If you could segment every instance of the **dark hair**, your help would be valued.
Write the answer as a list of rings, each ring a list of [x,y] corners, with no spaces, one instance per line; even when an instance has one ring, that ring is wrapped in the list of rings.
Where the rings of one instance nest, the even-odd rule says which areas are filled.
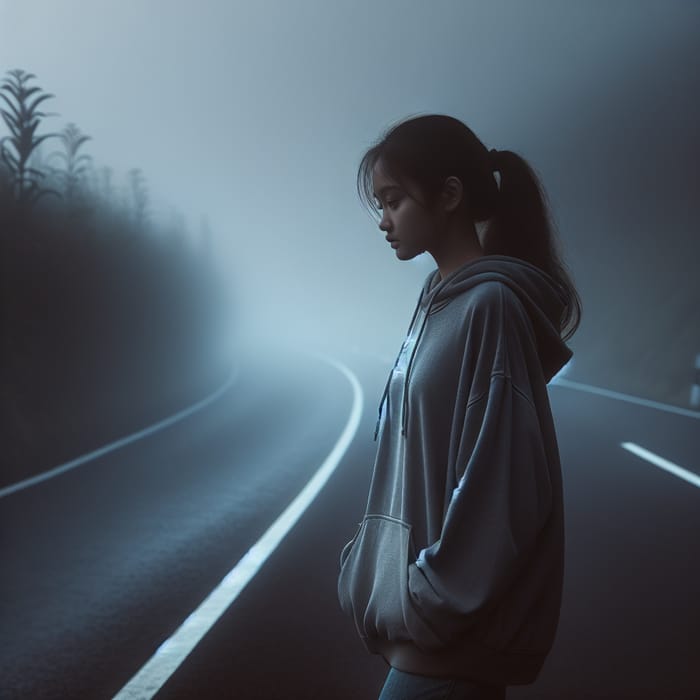
[[[357,188],[361,201],[378,216],[379,210],[373,194],[373,168],[380,158],[387,174],[411,191],[411,184],[419,189],[427,207],[433,208],[448,176],[457,176],[462,183],[466,213],[474,223],[491,219],[484,233],[482,249],[484,253],[516,257],[536,266],[550,276],[560,288],[565,305],[560,322],[560,332],[565,340],[571,337],[579,326],[582,312],[581,301],[570,275],[560,256],[555,231],[548,208],[546,194],[535,172],[521,156],[511,151],[490,151],[462,121],[444,115],[427,115],[414,117],[391,126],[380,139],[362,156],[357,175]],[[500,187],[494,176],[494,171],[500,172]]]

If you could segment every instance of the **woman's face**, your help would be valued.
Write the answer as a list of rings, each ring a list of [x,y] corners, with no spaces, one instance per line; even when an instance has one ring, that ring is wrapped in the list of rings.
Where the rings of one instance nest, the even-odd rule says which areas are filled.
[[[439,224],[438,218],[417,200],[418,190],[412,195],[401,185],[385,173],[380,158],[373,170],[373,190],[382,214],[378,227],[386,233],[386,239],[396,252],[396,256],[402,260],[408,260],[423,252],[430,252],[435,243]]]

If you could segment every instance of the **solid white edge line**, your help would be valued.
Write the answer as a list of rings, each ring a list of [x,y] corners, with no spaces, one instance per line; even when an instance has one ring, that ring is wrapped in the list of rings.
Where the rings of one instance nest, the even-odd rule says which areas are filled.
[[[657,455],[634,443],[628,442],[623,442],[621,447],[662,469],[700,488],[700,477],[697,475]]]
[[[336,444],[312,478],[276,520],[200,605],[188,617],[174,633],[158,648],[154,654],[129,682],[114,696],[113,700],[148,700],[154,696],[224,612],[228,609],[312,502],[337,467],[355,435],[360,422],[364,400],[362,389],[355,375],[341,363],[322,355],[315,355],[341,371],[351,383],[353,390],[353,403],[350,416]]]
[[[57,476],[122,447],[152,434],[185,418],[202,409],[218,399],[231,387],[237,377],[239,368],[237,365],[223,385],[207,397],[175,414],[139,431],[121,438],[93,451],[37,475],[0,489],[0,498],[4,497]]]
[[[668,404],[631,395],[566,379],[562,378],[554,378],[549,382],[549,386],[559,386],[587,392],[633,403],[697,419],[700,419],[700,411],[694,411],[690,409],[685,409]]]

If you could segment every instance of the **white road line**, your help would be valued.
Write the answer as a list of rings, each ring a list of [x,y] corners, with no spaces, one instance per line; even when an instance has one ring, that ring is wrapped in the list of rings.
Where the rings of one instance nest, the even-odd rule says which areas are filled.
[[[700,411],[694,411],[690,409],[685,409],[671,405],[619,392],[561,378],[555,378],[550,381],[550,385],[559,386],[601,395],[608,397],[625,401],[697,419],[700,419]]]
[[[284,511],[201,604],[163,644],[133,678],[115,695],[113,700],[148,700],[154,696],[219,618],[231,605],[309,506],[336,468],[350,444],[359,426],[364,399],[362,389],[355,375],[346,367],[340,363],[324,356],[318,356],[341,371],[351,383],[353,390],[353,403],[349,418],[341,435],[330,453],[312,478]]]
[[[700,477],[693,473],[631,442],[625,442],[620,444],[623,448],[678,477],[687,481],[700,489]]]
[[[700,411],[690,409],[686,409],[672,405],[600,387],[570,380],[556,375],[550,381],[548,386],[558,386],[600,395],[641,405],[693,418],[700,419]],[[394,363],[394,358],[362,350],[355,347],[350,349],[357,354],[373,357],[390,366]]]
[[[206,398],[173,415],[137,432],[124,437],[84,455],[35,476],[0,489],[0,498],[4,497],[57,476],[122,447],[154,433],[183,419],[204,408],[222,396],[236,380],[239,368],[236,367],[224,384]]]

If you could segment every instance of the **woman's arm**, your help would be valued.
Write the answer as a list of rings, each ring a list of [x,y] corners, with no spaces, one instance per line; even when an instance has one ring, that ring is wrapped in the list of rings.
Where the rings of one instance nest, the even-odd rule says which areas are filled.
[[[457,463],[461,473],[444,518],[440,539],[420,551],[417,561],[409,566],[408,592],[416,611],[443,642],[448,643],[476,622],[494,605],[514,582],[532,550],[552,507],[552,492],[543,434],[531,394],[520,389],[528,376],[526,345],[532,341],[522,317],[516,317],[502,297],[500,305],[495,303],[485,314],[491,318],[484,327],[494,330],[507,328],[507,362],[495,361],[491,350],[497,345],[488,338],[482,344],[485,356],[477,358],[480,372],[491,366],[489,381],[467,405],[462,427]],[[494,323],[493,315],[502,315],[506,323]]]

